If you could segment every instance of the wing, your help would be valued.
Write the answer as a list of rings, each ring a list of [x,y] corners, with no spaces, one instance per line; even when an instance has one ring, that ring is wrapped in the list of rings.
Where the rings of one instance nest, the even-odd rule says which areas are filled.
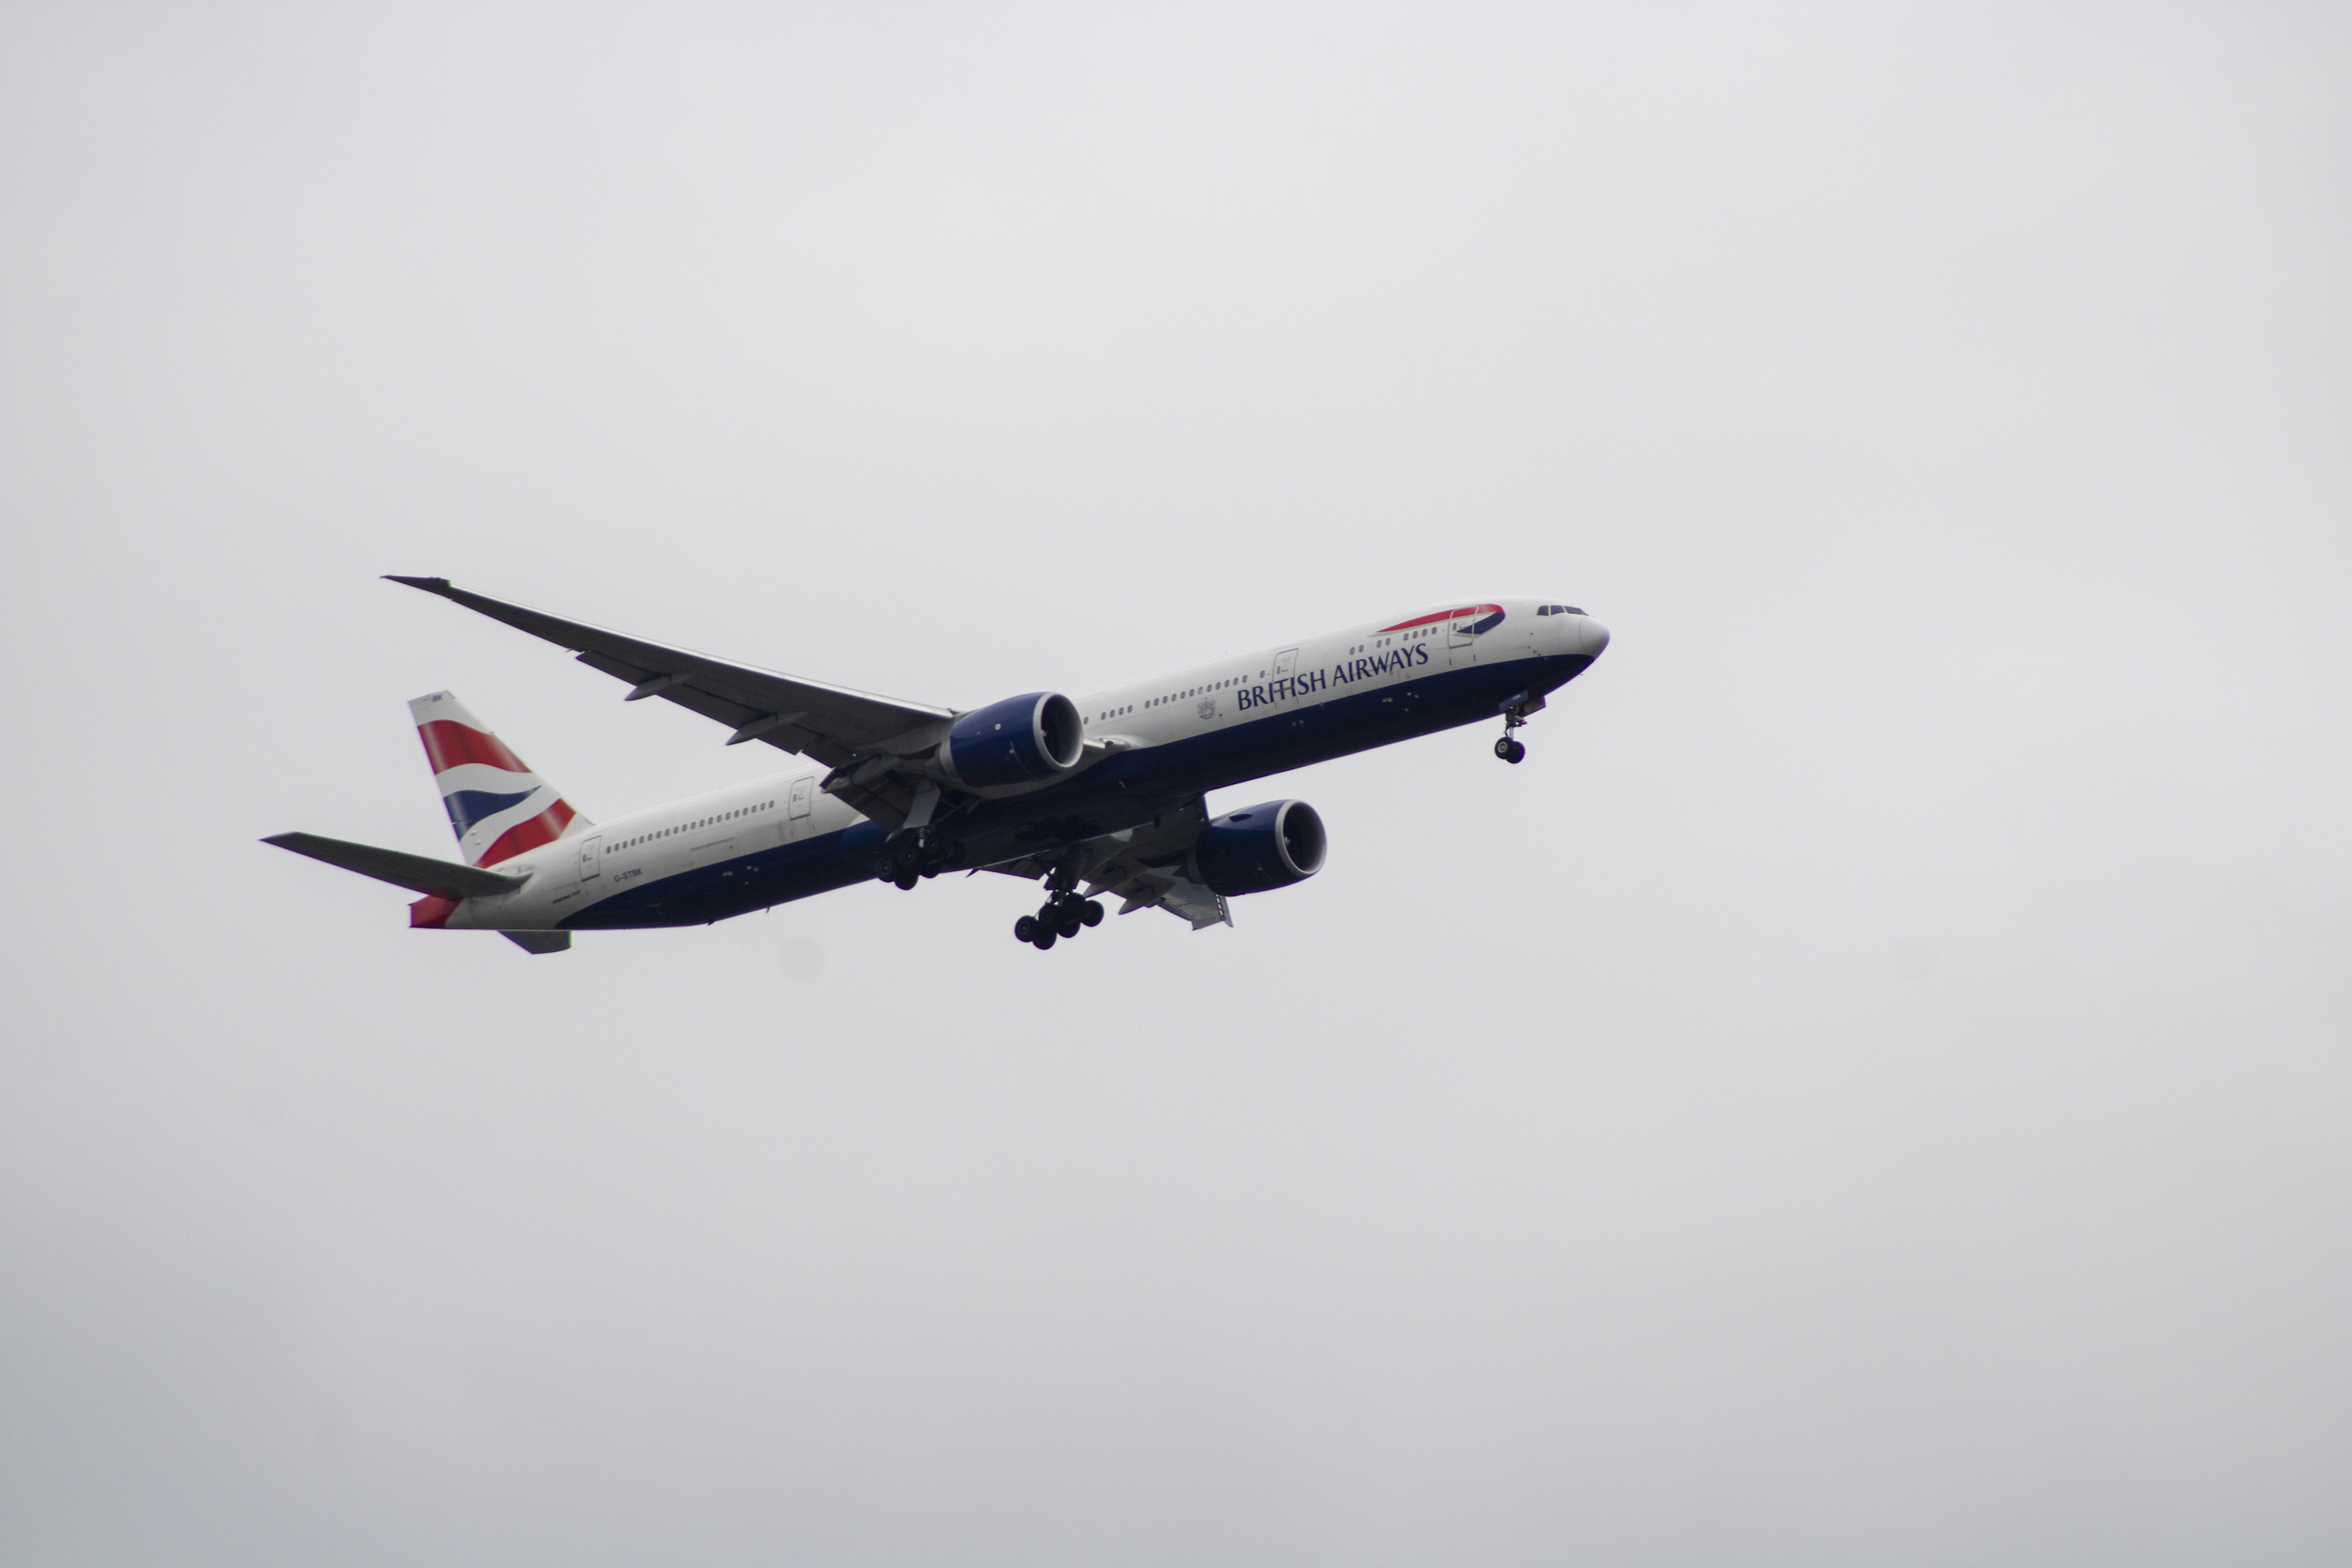
[[[1157,907],[1187,921],[1195,931],[1215,924],[1234,924],[1226,899],[1192,879],[1190,850],[1209,821],[1204,800],[1197,796],[1179,811],[1143,826],[1081,842],[1049,856],[1031,857],[982,868],[1034,879],[1066,863],[1075,879],[1086,882],[1088,897],[1111,895],[1122,898],[1121,915]]]
[[[955,716],[950,709],[904,702],[673,648],[456,588],[446,578],[392,576],[387,579],[433,594],[572,651],[582,663],[632,684],[627,701],[655,695],[731,728],[730,745],[753,740],[824,763],[836,772],[826,789],[893,826],[906,816],[912,792],[890,773],[896,760],[935,746]]]

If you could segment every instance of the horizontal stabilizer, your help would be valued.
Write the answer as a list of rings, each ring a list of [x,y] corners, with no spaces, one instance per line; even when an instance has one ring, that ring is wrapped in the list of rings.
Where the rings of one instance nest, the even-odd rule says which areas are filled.
[[[426,857],[297,832],[268,837],[262,842],[411,890],[452,899],[495,895],[519,889],[523,879]]]
[[[568,951],[572,944],[572,932],[568,931],[508,931],[501,933],[526,952],[535,955]]]

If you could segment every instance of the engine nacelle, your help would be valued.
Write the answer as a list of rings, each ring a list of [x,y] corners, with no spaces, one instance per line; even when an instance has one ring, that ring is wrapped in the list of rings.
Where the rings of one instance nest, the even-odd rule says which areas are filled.
[[[1084,722],[1073,700],[1057,692],[1039,692],[1008,699],[966,713],[957,719],[935,754],[939,765],[955,781],[972,789],[1013,785],[1050,779],[1075,770],[1084,752]]]
[[[1196,842],[1192,854],[1200,882],[1217,893],[1231,897],[1293,885],[1316,874],[1324,863],[1328,841],[1320,816],[1303,800],[1281,800],[1247,807],[1213,819]]]

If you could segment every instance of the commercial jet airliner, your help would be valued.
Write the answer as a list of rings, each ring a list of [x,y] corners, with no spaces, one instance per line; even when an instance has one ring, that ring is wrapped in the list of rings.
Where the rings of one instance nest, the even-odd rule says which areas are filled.
[[[1326,826],[1306,801],[1284,798],[1212,816],[1207,793],[1420,735],[1500,719],[1495,754],[1514,764],[1527,754],[1515,731],[1604,651],[1610,633],[1578,606],[1526,599],[1449,603],[1267,647],[1077,698],[1036,690],[967,710],[905,702],[667,647],[462,590],[440,577],[391,577],[572,650],[580,662],[630,684],[625,701],[657,696],[727,726],[730,745],[755,740],[822,764],[598,824],[583,816],[446,690],[410,703],[465,864],[299,833],[264,841],[425,895],[409,907],[414,928],[498,931],[532,954],[568,949],[572,931],[703,924],[878,878],[907,890],[947,869],[986,869],[1044,883],[1044,906],[1015,922],[1015,937],[1044,951],[1102,921],[1106,897],[1122,900],[1119,913],[1159,907],[1200,928],[1231,921],[1230,899],[1293,885],[1316,874],[1326,859]]]

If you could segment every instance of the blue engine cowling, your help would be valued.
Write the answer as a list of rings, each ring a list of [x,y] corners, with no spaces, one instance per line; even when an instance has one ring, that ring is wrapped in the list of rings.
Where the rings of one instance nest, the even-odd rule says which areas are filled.
[[[1247,807],[1213,819],[1196,842],[1192,856],[1200,882],[1213,891],[1230,897],[1290,886],[1315,875],[1324,864],[1328,844],[1324,823],[1312,806],[1300,800],[1281,800]]]
[[[1056,692],[1039,692],[1011,698],[963,714],[956,720],[938,752],[938,762],[959,784],[976,788],[1013,785],[1049,779],[1074,770],[1084,753],[1084,723],[1074,701]]]

